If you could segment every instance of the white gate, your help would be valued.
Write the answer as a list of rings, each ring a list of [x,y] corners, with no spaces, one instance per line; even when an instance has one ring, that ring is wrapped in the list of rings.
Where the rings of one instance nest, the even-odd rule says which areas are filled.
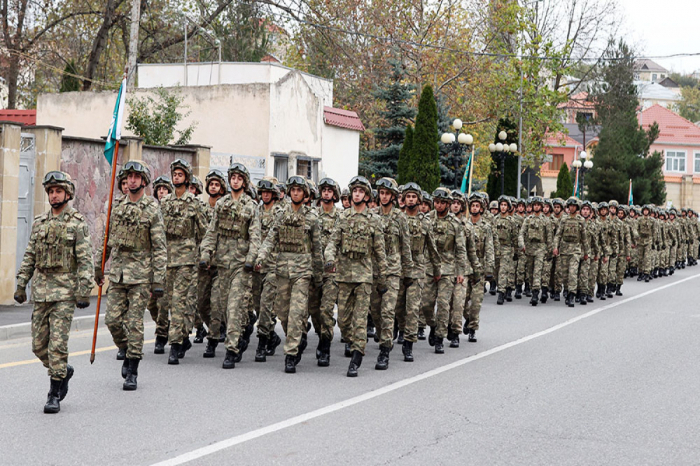
[[[35,180],[35,140],[34,135],[23,133],[21,135],[19,174],[17,237],[16,270],[18,270],[21,264],[25,250],[29,241],[33,219],[33,195]],[[28,286],[26,295],[30,296],[30,287]]]

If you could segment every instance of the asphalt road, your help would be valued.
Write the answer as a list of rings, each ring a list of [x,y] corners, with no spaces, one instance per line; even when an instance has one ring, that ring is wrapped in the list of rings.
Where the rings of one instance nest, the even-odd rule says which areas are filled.
[[[345,377],[348,362],[337,339],[332,348],[331,368],[317,368],[313,351],[318,339],[311,335],[309,347],[295,375],[284,374],[281,350],[266,363],[255,363],[253,346],[234,370],[221,370],[224,350],[213,360],[202,359],[203,345],[195,345],[178,367],[166,365],[167,355],[152,355],[153,342],[147,343],[136,392],[123,392],[120,366],[106,328],[100,331],[96,364],[89,365],[90,331],[73,332],[70,343],[71,361],[77,371],[58,415],[45,415],[42,411],[49,383],[45,371],[33,356],[29,338],[0,343],[0,465],[128,465],[317,464],[361,465],[370,464],[617,465],[700,464],[700,405],[697,400],[700,309],[697,302],[700,268],[692,267],[646,285],[632,280],[623,287],[625,296],[569,309],[562,302],[530,307],[524,300],[498,307],[487,294],[478,341],[436,356],[425,341],[415,345],[415,363],[404,363],[398,346],[392,353],[389,371],[373,370],[379,346],[372,342],[356,380]],[[153,324],[147,325],[147,339],[152,339]]]

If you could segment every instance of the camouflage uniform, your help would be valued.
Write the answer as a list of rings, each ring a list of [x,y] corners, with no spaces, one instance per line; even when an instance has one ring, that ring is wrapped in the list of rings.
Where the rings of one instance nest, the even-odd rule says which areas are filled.
[[[273,250],[268,255],[268,259],[262,264],[262,268],[258,271],[253,272],[252,288],[253,306],[258,316],[257,323],[257,333],[258,337],[270,338],[273,334],[277,315],[276,314],[274,305],[277,292],[277,282],[275,272],[275,258],[278,250]],[[268,235],[271,230],[276,217],[283,211],[286,205],[282,205],[276,204],[267,209],[262,204],[257,208],[261,226],[260,231],[261,243],[265,241]]]
[[[472,290],[470,280],[464,280],[461,284],[455,283],[452,302],[450,308],[449,320],[447,332],[447,339],[451,341],[451,347],[457,347],[458,341],[458,337],[462,332],[462,321],[468,303],[471,297]],[[478,283],[481,288],[481,300],[483,300],[483,288],[484,284],[482,280],[483,274],[483,270],[477,254],[476,234],[474,225],[465,217],[458,218],[464,229],[465,249],[467,254],[467,258],[473,270],[475,283]]]
[[[335,275],[324,271],[323,274],[323,284],[310,303],[310,311],[312,315],[317,314],[320,322],[320,336],[329,342],[333,340],[335,323],[334,318],[334,308],[337,300],[338,292],[338,285],[335,279]],[[322,252],[324,251],[336,226],[342,211],[333,206],[330,212],[325,212],[322,207],[318,207],[318,220],[320,236],[320,244]]]
[[[496,235],[498,239],[500,255],[500,261],[498,273],[498,292],[510,295],[515,285],[515,262],[514,258],[518,240],[519,230],[516,223],[509,214],[501,214],[496,217],[495,222]],[[499,295],[499,302],[501,300]]]
[[[155,330],[156,342],[156,354],[160,354],[164,353],[163,346],[168,342],[169,322],[168,310],[165,306],[165,297],[157,298],[151,294],[147,304],[147,308],[156,326]],[[167,176],[161,176],[152,182],[154,199],[160,204],[157,192],[159,187],[165,187],[168,191],[168,193],[172,193],[174,189],[170,180]],[[122,202],[126,196],[118,200]],[[126,176],[126,172],[122,175]]]
[[[581,259],[590,255],[590,245],[587,233],[584,219],[579,215],[569,215],[562,219],[558,230],[554,239],[554,249],[558,250],[561,261],[561,265],[566,274],[564,278],[564,289],[568,290],[567,303],[570,307],[574,305],[574,298],[579,286],[578,280],[579,268]],[[567,201],[567,205],[571,205],[571,201]]]
[[[480,269],[476,271],[481,275],[488,276],[493,275],[495,266],[493,235],[491,225],[485,220],[481,218],[475,222],[470,218],[468,222],[473,226],[476,255],[479,261]],[[464,313],[465,324],[464,328],[468,330],[479,330],[480,312],[484,294],[483,282],[479,281],[475,283],[469,282],[465,304]]]
[[[550,223],[548,219],[542,214],[538,215],[532,214],[524,220],[518,236],[518,246],[521,251],[524,250],[524,254],[527,271],[532,280],[531,287],[533,291],[539,291],[542,285],[542,273],[545,256],[552,242]]]

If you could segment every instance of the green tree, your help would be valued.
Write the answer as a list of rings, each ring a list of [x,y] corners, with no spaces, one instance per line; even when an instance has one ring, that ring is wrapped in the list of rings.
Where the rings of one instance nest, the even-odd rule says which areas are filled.
[[[79,74],[75,64],[74,60],[72,60],[66,64],[61,80],[60,88],[59,92],[71,92],[80,90],[80,80],[77,76]]]
[[[568,167],[566,163],[564,162],[561,167],[557,179],[557,189],[555,193],[555,197],[566,199],[573,195],[573,183],[571,174]]]
[[[270,31],[277,27],[271,21],[267,20],[261,3],[255,2],[240,2],[234,1],[220,14],[212,24],[214,34],[221,42],[222,60],[236,62],[258,62],[269,53],[272,45]],[[216,60],[217,48],[212,47],[207,59]]]
[[[639,124],[637,117],[638,98],[636,88],[633,83],[633,53],[625,43],[620,41],[616,48],[607,53],[607,63],[603,70],[604,83],[594,89],[594,99],[598,121],[601,127],[598,144],[593,155],[594,167],[586,177],[589,199],[597,202],[613,200],[624,203],[627,199],[630,180],[633,180],[635,203],[642,204],[650,202],[661,203],[665,201],[665,186],[661,181],[663,177],[660,153],[649,155],[650,146],[659,135],[658,125],[654,124],[646,132]]]
[[[411,180],[408,179],[408,170],[410,155],[413,145],[413,135],[414,133],[412,125],[408,125],[405,130],[405,136],[403,144],[400,151],[398,163],[398,172],[397,181],[399,185],[404,184]]]
[[[176,91],[171,91],[161,86],[152,91],[152,95],[147,96],[142,99],[134,98],[128,99],[129,114],[126,128],[138,136],[144,139],[144,144],[151,145],[184,145],[189,143],[197,122],[193,122],[183,130],[176,129],[179,123],[192,112],[181,113],[189,108],[182,105],[183,97]]]
[[[700,121],[700,88],[696,87],[681,87],[681,100],[676,104],[675,109],[679,115],[689,120],[694,123]]]
[[[459,144],[459,150],[455,152],[452,144],[446,145],[441,142],[439,143],[440,151],[440,167],[441,185],[456,189],[460,189],[462,179],[464,175],[466,161],[465,157],[465,146]],[[446,97],[443,93],[439,93],[436,98],[438,114],[438,139],[443,133],[448,132],[452,133],[454,130],[451,126],[454,119],[449,116],[449,106]]]
[[[518,164],[517,157],[509,155],[505,160],[504,195],[516,196],[517,189],[518,169]],[[487,189],[490,199],[497,199],[501,194],[500,164],[497,159],[492,157],[491,166],[491,171],[488,177],[487,184]],[[518,143],[518,139],[517,124],[509,118],[499,119],[494,139],[494,143],[501,142],[497,135],[502,131],[506,131],[507,137],[504,144]]]
[[[417,182],[424,190],[431,192],[440,185],[440,167],[439,160],[437,120],[438,122],[437,107],[432,86],[426,84],[422,90],[419,103],[413,140],[408,169],[407,181]]]
[[[399,153],[404,140],[406,125],[411,122],[416,115],[416,109],[409,105],[415,90],[414,86],[404,82],[405,73],[402,65],[397,59],[390,62],[393,70],[389,82],[385,85],[376,89],[373,94],[380,103],[383,109],[378,112],[381,119],[379,125],[373,131],[377,148],[364,153],[360,165],[360,172],[370,179],[388,176],[396,178],[398,169]]]

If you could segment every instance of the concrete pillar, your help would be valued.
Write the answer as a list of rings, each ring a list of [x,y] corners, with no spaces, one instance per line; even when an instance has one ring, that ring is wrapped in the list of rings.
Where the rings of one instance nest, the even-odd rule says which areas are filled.
[[[117,170],[127,162],[131,160],[142,160],[143,138],[122,136],[120,141],[119,156],[117,163],[119,164]]]
[[[195,150],[194,151],[192,162],[192,167],[193,175],[199,178],[204,186],[206,176],[209,173],[211,161],[211,146],[195,145],[187,145],[182,147]],[[205,202],[208,200],[208,195],[205,191],[202,196],[202,198]]]
[[[693,207],[693,175],[684,175],[681,177],[680,196],[680,207]]]
[[[34,134],[35,138],[35,148],[36,162],[35,166],[34,203],[34,216],[39,215],[50,210],[50,205],[42,183],[45,176],[49,171],[60,170],[61,165],[62,143],[62,134],[63,128],[52,126],[34,126],[24,128],[23,131]]]
[[[18,199],[19,189],[19,171],[21,136],[21,126],[13,122],[0,122],[0,303],[12,303],[15,285],[17,242]]]

